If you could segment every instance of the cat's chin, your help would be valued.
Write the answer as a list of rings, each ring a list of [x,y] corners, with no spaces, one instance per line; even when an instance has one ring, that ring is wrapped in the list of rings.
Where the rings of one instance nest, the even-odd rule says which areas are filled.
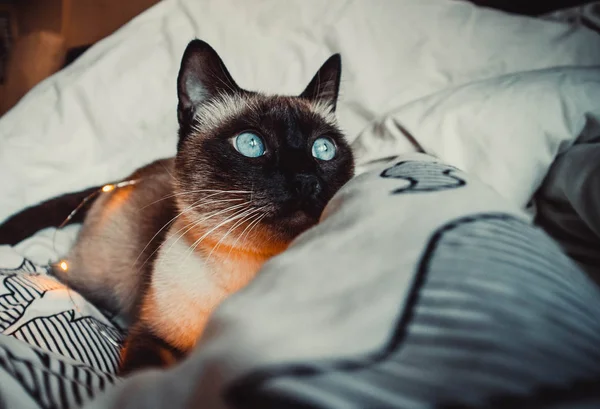
[[[288,214],[274,217],[264,221],[264,225],[271,233],[274,236],[279,240],[290,242],[297,236],[318,223],[318,217],[301,210],[297,210]]]
[[[282,221],[287,224],[291,227],[297,227],[301,228],[305,226],[307,228],[317,223],[318,218],[310,215],[306,212],[299,210],[294,212],[287,217]]]

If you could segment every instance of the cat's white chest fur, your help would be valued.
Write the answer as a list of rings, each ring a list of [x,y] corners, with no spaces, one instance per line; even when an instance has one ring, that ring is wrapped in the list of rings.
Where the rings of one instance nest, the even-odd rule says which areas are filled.
[[[154,266],[149,290],[142,306],[142,320],[158,335],[171,344],[182,349],[192,348],[201,334],[212,311],[230,294],[249,282],[259,267],[242,259],[237,262],[224,261],[215,254],[208,261],[202,252],[192,250],[188,241],[179,234],[173,233],[178,227],[173,226],[160,249]]]

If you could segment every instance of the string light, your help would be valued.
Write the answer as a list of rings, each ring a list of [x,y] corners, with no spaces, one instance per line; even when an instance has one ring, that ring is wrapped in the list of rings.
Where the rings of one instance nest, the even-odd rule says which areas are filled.
[[[98,190],[90,194],[83,199],[75,209],[71,211],[69,215],[66,218],[57,228],[54,233],[52,245],[55,252],[57,252],[55,244],[56,244],[56,233],[68,224],[69,222],[79,211],[87,202],[101,193],[107,193],[119,188],[133,185],[138,183],[141,179],[131,179],[112,184],[107,184],[103,186]],[[69,268],[64,260],[58,266],[65,271]],[[63,267],[62,263],[65,263],[64,265],[66,268]]]
[[[130,179],[132,180],[127,180],[113,184],[107,184],[98,190],[85,197],[80,203],[67,217],[58,227],[57,230],[61,229],[68,224],[68,223],[88,201],[95,197],[101,193],[107,193],[119,188],[133,185],[138,183],[141,179]]]
[[[137,184],[141,179],[131,179],[115,183],[107,184],[101,187],[101,188],[85,197],[80,203],[55,230],[52,243],[55,253],[58,253],[56,249],[56,233],[68,224],[69,222],[89,200],[102,193],[109,193],[116,189]],[[112,344],[119,348],[121,346],[114,340],[100,327],[92,320],[91,324],[96,327],[100,334]],[[56,263],[50,263],[55,267],[60,269],[66,273],[70,269],[67,260],[63,259]],[[79,314],[83,315],[79,307],[72,298],[69,286],[64,286],[72,303]]]

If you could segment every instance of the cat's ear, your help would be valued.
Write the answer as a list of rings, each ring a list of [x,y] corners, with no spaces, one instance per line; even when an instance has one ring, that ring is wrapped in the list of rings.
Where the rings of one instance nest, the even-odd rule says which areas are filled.
[[[338,97],[341,75],[341,58],[340,54],[334,54],[325,62],[317,72],[304,91],[300,95],[300,97],[319,102],[323,102],[330,106],[333,112],[335,110]]]
[[[222,60],[213,48],[205,42],[197,39],[189,43],[183,55],[180,69],[177,80],[179,107],[178,107],[180,115],[185,112],[194,112],[196,107],[204,101],[213,97],[219,94],[229,94],[241,91],[229,73]]]

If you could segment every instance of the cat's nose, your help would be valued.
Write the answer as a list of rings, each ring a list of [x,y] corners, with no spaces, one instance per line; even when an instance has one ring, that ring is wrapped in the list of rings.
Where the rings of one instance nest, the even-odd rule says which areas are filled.
[[[322,188],[321,184],[319,180],[315,175],[305,174],[299,174],[295,176],[294,184],[294,188],[296,193],[301,196],[307,198],[316,196],[320,192]]]

